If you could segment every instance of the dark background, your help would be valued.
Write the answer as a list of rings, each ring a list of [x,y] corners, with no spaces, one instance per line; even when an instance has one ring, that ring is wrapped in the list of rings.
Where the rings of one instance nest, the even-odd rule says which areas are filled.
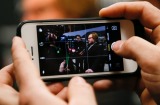
[[[19,16],[17,19],[18,13],[16,8],[18,7],[16,7],[17,3],[16,1],[18,0],[2,0],[0,4],[0,14],[1,12],[0,19],[0,26],[4,25],[8,25],[17,24],[19,19],[18,20]]]
[[[0,17],[0,66],[2,69],[2,66],[9,64],[11,62],[10,51],[11,44],[12,38],[16,33],[16,26],[18,25],[19,21],[20,18],[16,9],[17,1],[15,0],[2,0],[0,4],[0,14],[1,12]]]

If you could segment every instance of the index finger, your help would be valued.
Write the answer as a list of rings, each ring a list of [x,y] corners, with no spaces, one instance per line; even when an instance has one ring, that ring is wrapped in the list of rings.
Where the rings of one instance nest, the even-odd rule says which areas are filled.
[[[142,3],[142,1],[140,2],[122,2],[114,4],[108,7],[104,8],[100,10],[99,15],[102,17],[108,17],[113,18],[124,17],[128,19],[139,19],[144,26],[151,29],[155,29],[160,23],[160,10],[148,2],[144,1]]]
[[[14,79],[13,70],[13,64],[11,64],[5,67],[0,70],[0,83],[5,84],[12,86],[13,84]]]
[[[12,50],[12,54],[13,64],[15,69],[14,70],[16,78],[16,80],[17,80],[20,87],[20,91],[22,87],[22,89],[41,86],[41,87],[45,87],[44,83],[41,81],[39,72],[38,71],[38,70],[32,62],[32,61],[25,47],[25,45],[22,40],[18,37],[16,37],[13,39]]]
[[[54,95],[50,93],[50,92],[43,82],[40,77],[40,72],[39,74],[38,70],[32,61],[25,47],[25,45],[22,40],[22,39],[18,37],[14,37],[12,47],[12,55],[14,68],[16,79],[17,80],[20,88],[20,104],[24,104],[41,105],[51,105],[49,104],[56,105],[66,105],[66,103],[65,102]]]

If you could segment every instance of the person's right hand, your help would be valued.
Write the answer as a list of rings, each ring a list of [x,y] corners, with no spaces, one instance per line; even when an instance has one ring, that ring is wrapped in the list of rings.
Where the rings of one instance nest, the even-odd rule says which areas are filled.
[[[50,91],[41,79],[37,68],[36,67],[33,63],[29,55],[21,38],[17,37],[16,36],[13,40],[12,49],[12,57],[13,61],[14,71],[19,87],[20,91],[19,92],[19,104],[24,105],[68,105],[97,105],[96,100],[92,86],[85,81],[85,80],[80,77],[75,77],[71,79],[67,88],[67,92],[63,92],[65,93],[63,95],[67,97],[67,101],[65,101],[54,94]]]
[[[135,60],[138,63],[142,70],[141,71],[142,81],[144,84],[145,89],[143,91],[141,95],[141,98],[142,104],[146,105],[150,104],[151,105],[155,104],[154,101],[159,104],[160,104],[160,63],[159,65],[160,59],[160,10],[155,7],[149,3],[147,2],[120,2],[122,3],[117,3],[105,8],[103,8],[100,12],[100,16],[103,17],[116,18],[120,17],[124,17],[128,19],[139,19],[145,28],[146,31],[148,35],[153,42],[151,43],[139,37],[134,36],[125,41],[117,41],[117,42],[113,44],[112,49],[115,53],[124,57],[127,58]],[[107,87],[108,81],[109,80],[102,80],[104,81],[99,81],[94,84],[95,88],[103,88]],[[152,97],[154,100],[153,102]],[[138,85],[141,86],[141,85],[142,84]]]

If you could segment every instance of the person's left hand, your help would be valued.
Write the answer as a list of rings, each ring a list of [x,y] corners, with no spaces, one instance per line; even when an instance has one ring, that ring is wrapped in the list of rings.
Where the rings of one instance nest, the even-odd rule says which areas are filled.
[[[63,92],[66,94],[62,94],[67,97],[67,101],[65,101],[54,94],[50,91],[49,90],[41,79],[38,71],[36,67],[33,63],[29,55],[21,38],[17,37],[16,36],[13,40],[12,51],[13,65],[16,78],[20,90],[19,95],[19,102],[18,100],[16,101],[20,103],[18,104],[36,105],[69,105],[87,105],[92,104],[90,105],[95,105],[97,104],[92,86],[88,84],[85,80],[80,77],[74,77],[69,83],[67,90],[67,92]]]
[[[11,64],[5,67],[0,70],[0,105],[18,105],[19,97],[19,93],[12,87],[14,78],[13,71],[13,64]]]
[[[18,91],[14,89],[13,84],[13,83],[15,79],[13,71],[14,69],[13,64],[11,64],[5,67],[0,70],[0,105],[19,105],[19,93]],[[62,83],[51,83],[53,84],[48,84],[47,86],[49,90],[50,92],[51,90],[51,93],[55,94],[65,100],[66,96],[62,95],[64,94],[62,93],[66,91],[66,88],[63,88],[63,87]]]
[[[14,68],[15,64],[13,67],[13,64],[11,64],[5,67],[0,70],[0,105],[19,105],[19,93],[13,86],[13,82],[15,81],[15,77],[13,71],[14,73]],[[65,89],[62,83],[50,83],[52,84],[47,84],[47,87],[49,91],[53,94],[58,95],[56,96],[60,97],[65,100],[66,96],[64,96],[63,91],[64,93],[66,91],[66,87]]]

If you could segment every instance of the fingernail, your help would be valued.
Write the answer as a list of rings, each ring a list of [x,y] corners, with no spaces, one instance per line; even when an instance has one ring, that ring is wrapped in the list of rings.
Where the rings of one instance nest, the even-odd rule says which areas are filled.
[[[118,51],[122,46],[124,42],[122,41],[115,41],[117,42],[113,42],[111,45],[111,49],[114,51]]]
[[[73,78],[75,83],[77,84],[81,84],[85,83],[85,80],[81,77],[75,77]]]

